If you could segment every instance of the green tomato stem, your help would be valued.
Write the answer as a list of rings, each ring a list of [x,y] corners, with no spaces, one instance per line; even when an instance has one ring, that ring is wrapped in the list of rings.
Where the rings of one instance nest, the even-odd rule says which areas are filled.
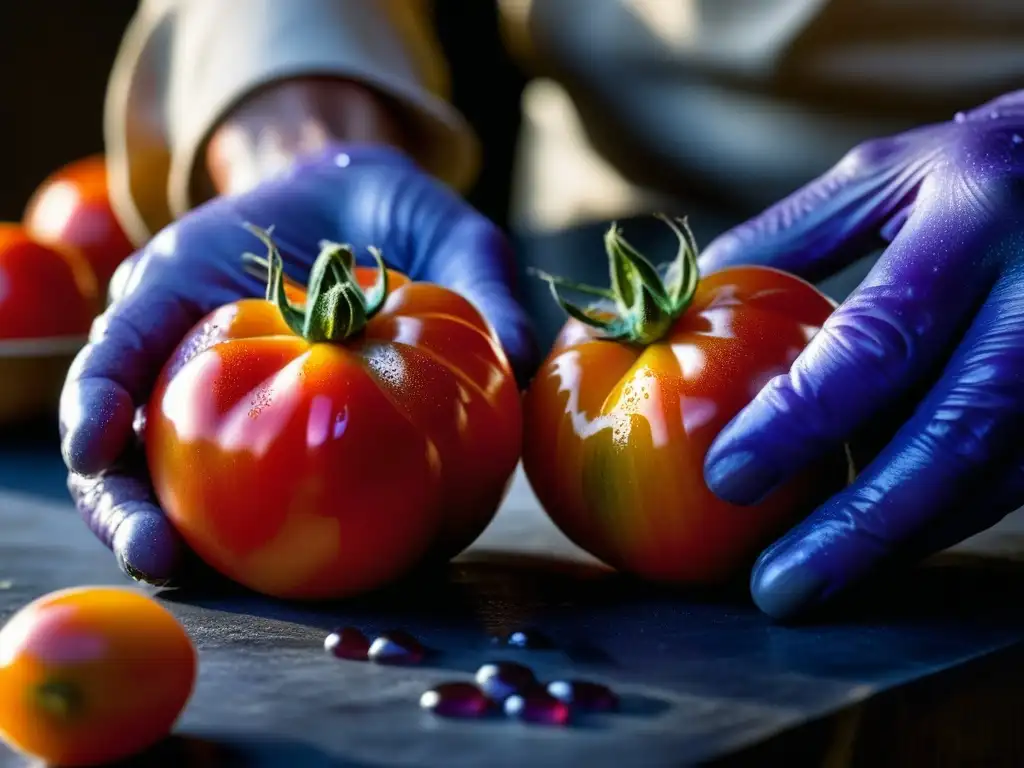
[[[33,697],[37,706],[49,715],[66,720],[72,718],[82,706],[82,698],[80,690],[75,686],[64,681],[56,680],[49,680],[35,687],[33,691]]]
[[[699,281],[697,244],[685,218],[676,220],[658,213],[658,217],[671,228],[679,243],[678,253],[663,278],[656,267],[627,241],[616,223],[612,224],[604,237],[605,250],[608,255],[611,287],[606,289],[577,283],[537,270],[530,270],[533,274],[548,283],[555,301],[573,318],[601,331],[604,338],[644,345],[652,344],[662,338],[689,307],[696,293]],[[594,297],[602,301],[584,308],[566,300],[562,291],[572,291]]]
[[[243,255],[250,265],[249,272],[256,273],[252,266],[258,267],[267,280],[266,299],[276,306],[292,331],[313,343],[340,343],[361,333],[368,322],[383,306],[388,291],[388,274],[381,252],[373,246],[368,248],[378,267],[377,277],[373,286],[364,292],[355,275],[355,256],[350,246],[329,241],[320,241],[320,252],[310,270],[306,301],[303,306],[296,306],[288,298],[285,290],[283,260],[272,238],[272,230],[263,230],[247,223],[246,228],[261,240],[267,248],[267,256]]]

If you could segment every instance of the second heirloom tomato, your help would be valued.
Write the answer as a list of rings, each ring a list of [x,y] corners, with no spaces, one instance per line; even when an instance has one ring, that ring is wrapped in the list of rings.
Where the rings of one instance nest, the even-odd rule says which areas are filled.
[[[495,334],[468,300],[438,285],[416,282],[384,268],[378,253],[379,271],[354,266],[350,249],[327,244],[311,270],[308,292],[284,284],[281,259],[268,234],[257,231],[268,247],[268,299],[243,299],[212,312],[181,343],[159,378],[147,411],[146,446],[154,487],[164,510],[192,548],[211,566],[249,588],[277,597],[308,599],[336,598],[380,587],[426,559],[449,559],[470,544],[487,526],[502,500],[520,454],[521,412],[517,384]]]
[[[557,299],[571,316],[525,397],[524,468],[531,485],[552,521],[576,544],[613,567],[650,580],[703,585],[731,580],[751,564],[759,551],[831,491],[841,488],[847,472],[845,453],[823,459],[822,466],[792,481],[753,507],[736,507],[717,498],[703,481],[704,457],[714,438],[772,377],[784,373],[835,308],[831,301],[806,282],[781,271],[755,266],[726,269],[698,280],[696,245],[687,227],[665,219],[680,238],[680,253],[665,278],[612,227],[605,239],[611,265],[611,290],[579,286],[545,274]],[[571,289],[596,296],[595,306],[584,310],[563,300],[560,289]]]

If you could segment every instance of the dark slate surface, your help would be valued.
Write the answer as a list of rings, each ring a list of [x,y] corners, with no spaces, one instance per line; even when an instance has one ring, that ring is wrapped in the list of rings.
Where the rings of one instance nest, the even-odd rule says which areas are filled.
[[[174,738],[138,761],[138,765],[280,766],[672,766],[704,762],[758,765],[909,765],[1022,764],[1018,717],[1024,695],[1021,606],[1024,573],[1013,561],[1022,524],[1015,521],[925,568],[891,581],[833,615],[796,628],[771,625],[740,596],[683,596],[652,592],[596,567],[552,530],[520,478],[495,525],[452,570],[359,602],[317,608],[283,605],[243,594],[193,595],[167,592],[161,596],[188,627],[201,652],[200,683]],[[0,621],[26,602],[52,589],[82,583],[124,583],[107,552],[86,533],[65,498],[60,462],[51,444],[16,440],[0,450],[0,509]],[[498,656],[524,660],[545,676],[584,676],[614,684],[624,698],[626,712],[559,729],[503,723],[439,721],[417,710],[418,696],[433,681],[469,677],[478,664]],[[336,624],[355,624],[369,631],[397,626],[411,629],[438,652],[420,668],[402,669],[333,660],[321,651],[325,633]],[[527,625],[539,626],[559,642],[558,650],[497,653],[491,635]],[[0,748],[0,767],[26,764]]]

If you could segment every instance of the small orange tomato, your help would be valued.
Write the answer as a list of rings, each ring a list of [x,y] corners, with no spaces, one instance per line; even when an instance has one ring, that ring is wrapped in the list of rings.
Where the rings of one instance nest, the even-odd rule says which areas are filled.
[[[467,299],[438,285],[416,282],[379,264],[379,270],[356,267],[350,250],[328,244],[312,267],[308,291],[284,283],[280,257],[268,235],[257,231],[269,248],[269,299],[243,299],[216,310],[183,339],[158,379],[147,408],[146,451],[155,491],[167,515],[198,555],[218,571],[253,590],[285,599],[335,599],[383,586],[425,560],[445,561],[469,545],[494,517],[519,458],[522,425],[519,389],[496,335]]]
[[[192,694],[197,668],[196,651],[184,629],[164,606],[135,590],[111,587],[80,587],[47,594],[19,610],[0,631],[0,734],[15,750],[59,766],[92,766],[130,757],[157,743],[168,734]]]
[[[739,508],[716,497],[703,480],[704,457],[714,438],[771,377],[785,372],[835,307],[832,302],[808,283],[782,271],[754,266],[726,269],[698,280],[696,245],[688,228],[666,219],[680,239],[680,253],[664,277],[612,227],[605,238],[613,275],[611,290],[577,286],[546,274],[556,298],[571,316],[524,397],[524,472],[550,518],[576,544],[613,567],[649,580],[681,584],[715,584],[740,576],[764,546],[846,481],[846,453],[824,458],[822,466],[797,478],[755,506]],[[562,287],[596,295],[599,301],[586,310],[562,299]]]
[[[29,233],[38,241],[79,251],[93,268],[101,289],[105,287],[119,264],[133,252],[134,248],[121,226],[110,204],[107,173],[105,159],[102,155],[92,155],[66,165],[45,179],[36,190],[26,207],[22,220]]]

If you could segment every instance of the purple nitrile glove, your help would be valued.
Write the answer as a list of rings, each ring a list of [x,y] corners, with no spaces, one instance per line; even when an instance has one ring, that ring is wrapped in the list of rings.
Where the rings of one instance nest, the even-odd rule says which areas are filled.
[[[79,510],[94,533],[111,548],[124,571],[135,578],[158,584],[172,580],[183,561],[184,545],[155,502],[145,470],[139,469],[133,425],[136,409],[145,404],[159,371],[185,333],[209,311],[244,296],[262,296],[266,287],[245,268],[244,252],[261,252],[261,243],[243,224],[271,228],[291,276],[304,281],[322,240],[349,243],[361,260],[368,259],[367,246],[379,246],[387,263],[415,278],[442,284],[473,300],[497,332],[521,381],[536,361],[537,351],[528,319],[513,295],[514,263],[510,247],[498,228],[406,157],[387,147],[335,147],[294,167],[290,172],[240,196],[219,198],[201,206],[158,234],[145,249],[132,256],[128,274],[120,273],[112,304],[94,326],[89,344],[74,361],[63,390],[60,409],[63,454],[70,473],[68,486]]]
[[[824,176],[708,246],[700,266],[705,272],[738,263],[769,264],[815,280],[867,253],[875,244],[888,246],[868,276],[842,304],[786,374],[771,381],[722,432],[706,456],[705,477],[719,496],[742,505],[760,498],[823,452],[851,439],[907,396],[922,392],[907,420],[853,483],[761,555],[750,580],[755,602],[769,615],[786,618],[825,601],[893,558],[925,556],[983,530],[1024,504],[1024,450],[1020,438],[1024,412],[1024,91],[1006,95],[951,121],[859,146]]]

